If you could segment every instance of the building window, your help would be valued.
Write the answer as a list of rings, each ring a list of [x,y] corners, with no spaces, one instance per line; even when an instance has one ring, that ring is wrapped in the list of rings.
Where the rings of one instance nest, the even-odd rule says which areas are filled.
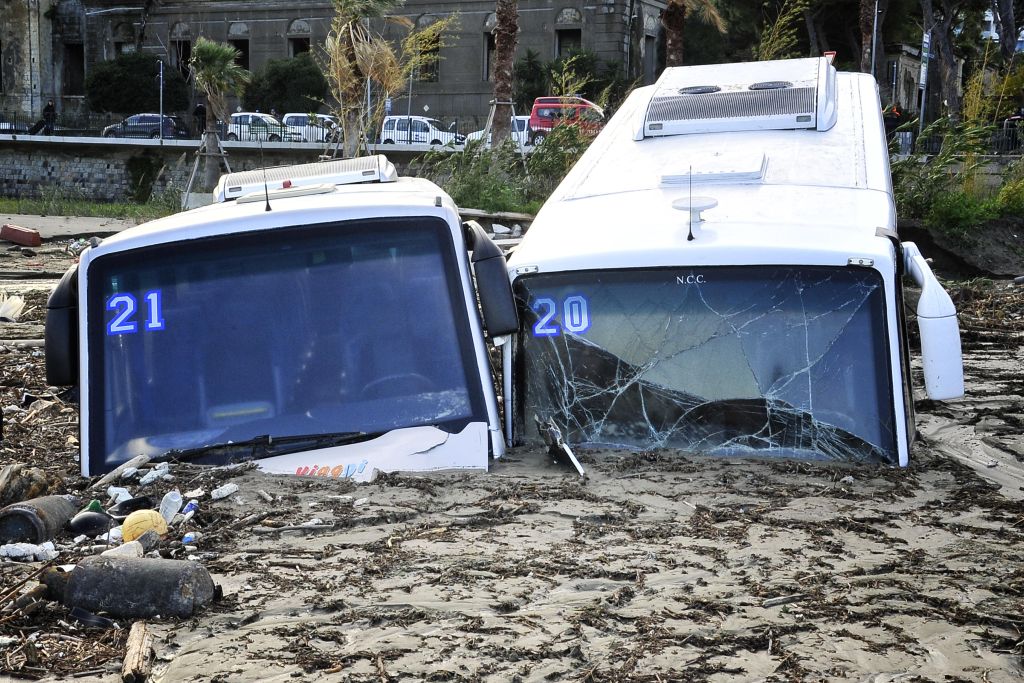
[[[3,62],[3,45],[0,41],[0,94],[5,92],[3,76]]]
[[[311,29],[308,21],[303,19],[298,19],[291,22],[287,30],[288,40],[288,53],[290,57],[295,57],[299,55],[310,51],[311,47]]]
[[[128,23],[119,23],[112,32],[113,38],[114,51],[115,55],[121,55],[135,52],[136,48],[134,32],[134,28]]]
[[[85,71],[84,48],[82,43],[64,44],[63,91],[63,95],[76,96],[84,95],[84,81]]]
[[[494,80],[494,61],[496,49],[496,39],[493,33],[485,33],[485,39],[484,62],[484,80],[489,82]]]
[[[242,68],[248,70],[250,65],[249,32],[248,25],[244,22],[233,22],[229,25],[228,32],[228,44],[235,48],[238,52],[235,63]]]
[[[187,78],[190,71],[191,49],[191,41],[185,40],[181,41],[173,41],[171,45],[171,58],[172,64],[181,74]]]
[[[249,43],[249,39],[233,39],[228,41],[231,46],[235,48],[238,52],[235,62],[237,65],[246,70],[249,70],[250,60]]]
[[[582,29],[556,29],[556,58],[563,59],[582,51]]]
[[[170,57],[171,65],[179,71],[186,79],[190,74],[191,44],[191,34],[189,25],[184,22],[178,22],[172,26],[170,34]]]
[[[422,82],[438,82],[439,78],[440,50],[439,46],[422,54],[419,68],[417,71],[417,79]],[[438,21],[438,16],[426,14],[419,17],[416,22],[416,30],[422,30],[430,26]]]

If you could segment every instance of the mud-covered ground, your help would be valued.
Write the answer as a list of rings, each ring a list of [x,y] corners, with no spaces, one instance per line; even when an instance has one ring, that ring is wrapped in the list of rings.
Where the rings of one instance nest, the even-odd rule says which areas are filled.
[[[207,495],[189,526],[205,535],[191,551],[169,536],[160,549],[166,556],[199,558],[224,588],[224,598],[190,620],[155,620],[155,681],[324,680],[381,681],[730,681],[734,680],[1017,681],[1024,677],[1024,436],[1024,288],[1005,281],[974,280],[950,283],[961,312],[967,397],[947,403],[917,400],[920,437],[908,469],[781,461],[707,459],[678,453],[582,452],[588,476],[582,479],[536,452],[513,452],[484,475],[385,476],[370,484],[271,476],[251,471],[172,466],[176,479],[146,491],[159,498],[169,487],[210,489],[230,479],[241,487],[233,497],[212,503]],[[19,462],[42,468],[58,488],[81,493],[89,483],[76,475],[76,409],[45,384],[40,347],[12,344],[11,339],[40,339],[47,281],[7,280],[5,291],[22,290],[30,307],[18,323],[0,325],[0,404],[5,414],[0,466]],[[119,619],[117,628],[88,627],[71,619],[65,606],[43,601],[19,611],[4,605],[30,587],[39,564],[0,563],[0,677],[118,681],[129,623]],[[12,256],[0,261],[0,271],[37,267],[56,272],[71,256],[50,244],[34,256]],[[74,563],[82,554],[63,540],[59,563]],[[317,530],[279,530],[320,519]]]

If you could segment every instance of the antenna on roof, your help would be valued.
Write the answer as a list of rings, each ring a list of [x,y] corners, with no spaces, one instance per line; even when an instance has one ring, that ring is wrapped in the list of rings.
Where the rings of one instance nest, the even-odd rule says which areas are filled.
[[[257,140],[259,145],[261,168],[263,175],[263,180],[265,195],[265,211],[270,212],[272,209],[269,200],[269,192],[268,185],[265,162],[263,153],[262,140],[257,134]]]
[[[693,179],[692,170],[692,166],[690,164],[688,176],[688,204],[692,207],[692,177]],[[689,221],[687,241],[693,241],[695,238],[693,234],[693,212],[689,211]]]

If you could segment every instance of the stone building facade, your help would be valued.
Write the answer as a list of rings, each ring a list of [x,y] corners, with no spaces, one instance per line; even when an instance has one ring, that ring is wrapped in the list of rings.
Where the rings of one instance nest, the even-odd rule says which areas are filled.
[[[287,57],[322,46],[329,30],[334,6],[327,0],[6,0],[0,6],[0,110],[36,117],[49,97],[55,100],[60,111],[82,110],[85,79],[91,66],[125,51],[142,50],[183,71],[197,37],[229,42],[241,51],[241,64],[256,71],[269,60]],[[622,64],[627,74],[647,84],[655,80],[658,69],[656,57],[663,0],[519,0],[520,31],[517,57],[533,49],[545,62],[580,48],[595,53],[602,61]],[[455,12],[459,24],[446,38],[435,73],[412,83],[412,97],[406,92],[390,94],[396,113],[424,113],[443,118],[483,118],[492,95],[494,0],[408,0],[395,11],[420,27]],[[403,29],[383,21],[376,26],[386,37],[398,40]]]

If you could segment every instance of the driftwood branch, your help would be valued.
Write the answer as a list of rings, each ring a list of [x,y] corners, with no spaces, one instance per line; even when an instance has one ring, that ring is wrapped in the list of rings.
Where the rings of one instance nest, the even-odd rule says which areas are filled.
[[[122,673],[122,678],[125,683],[139,683],[146,680],[150,674],[152,662],[152,647],[153,635],[148,630],[144,621],[137,621],[132,626],[126,644],[126,654],[123,662]]]

